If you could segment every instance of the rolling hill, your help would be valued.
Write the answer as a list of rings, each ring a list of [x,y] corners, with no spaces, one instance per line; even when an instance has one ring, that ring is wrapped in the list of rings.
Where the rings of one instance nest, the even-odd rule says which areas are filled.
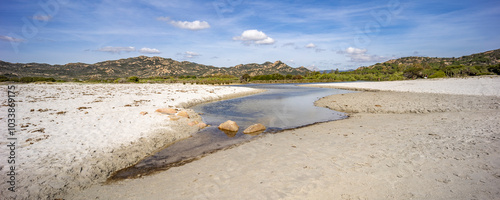
[[[77,79],[89,80],[90,79],[100,79],[123,78],[133,76],[144,77],[189,76],[209,76],[221,74],[240,76],[244,74],[248,74],[252,76],[259,75],[276,73],[297,75],[298,74],[304,74],[310,71],[303,67],[297,68],[293,68],[280,61],[273,62],[266,62],[262,64],[243,64],[232,67],[222,68],[185,61],[180,62],[169,58],[140,56],[130,58],[100,62],[94,64],[76,63],[70,63],[63,65],[54,65],[39,63],[12,63],[0,61],[0,74],[9,77],[47,77],[66,80]]]

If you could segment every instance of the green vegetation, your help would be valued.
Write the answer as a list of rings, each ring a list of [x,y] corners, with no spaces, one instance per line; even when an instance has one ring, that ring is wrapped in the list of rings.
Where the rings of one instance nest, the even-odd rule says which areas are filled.
[[[216,85],[255,83],[300,83],[323,82],[367,81],[388,81],[403,80],[425,78],[436,78],[459,77],[486,75],[500,75],[500,64],[489,66],[444,65],[440,64],[398,64],[378,63],[369,67],[361,67],[353,71],[341,72],[337,69],[328,73],[324,72],[308,72],[303,75],[282,74],[278,73],[250,76],[249,74],[245,74],[240,77],[232,76],[234,75],[219,74],[208,76],[183,75],[178,77],[172,76],[161,76],[142,78],[135,76],[124,78],[91,79],[82,81],[74,78],[72,82],[103,83],[174,83],[193,84]],[[21,77],[23,78],[14,77],[0,76],[0,82],[10,81],[26,83],[37,82],[63,82],[54,78],[34,77]]]
[[[65,82],[62,80],[57,80],[53,78],[39,77],[20,77],[22,78],[14,77],[8,77],[4,75],[0,75],[0,82],[9,82],[7,81],[14,82],[28,83],[37,82]]]
[[[136,76],[130,76],[132,77],[128,77],[128,81],[131,82],[135,82],[135,83],[139,82],[139,78]]]

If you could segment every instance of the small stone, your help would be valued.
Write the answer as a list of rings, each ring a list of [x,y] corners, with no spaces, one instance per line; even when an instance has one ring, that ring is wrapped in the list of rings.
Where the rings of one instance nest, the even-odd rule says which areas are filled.
[[[250,126],[242,132],[245,134],[253,134],[257,133],[257,135],[261,133],[266,130],[266,127],[263,125],[259,123],[257,124],[255,124]]]
[[[147,112],[143,111],[139,113],[142,115],[145,115],[149,113]]]
[[[188,123],[188,125],[193,126],[199,124],[199,122],[195,120],[196,121],[192,121]]]
[[[189,114],[185,111],[179,111],[181,112],[177,113],[177,116],[188,118],[189,118]]]
[[[218,128],[221,130],[225,131],[236,132],[239,130],[239,127],[236,122],[229,120],[225,122],[221,124],[220,124]]]
[[[180,117],[172,115],[169,116],[169,117],[171,121],[176,121],[180,119]]]
[[[200,122],[202,123],[197,124],[198,128],[202,129],[207,127],[208,125],[206,123]]]
[[[178,112],[174,109],[172,108],[161,108],[159,109],[158,109],[154,112],[158,112],[164,114],[174,114]]]

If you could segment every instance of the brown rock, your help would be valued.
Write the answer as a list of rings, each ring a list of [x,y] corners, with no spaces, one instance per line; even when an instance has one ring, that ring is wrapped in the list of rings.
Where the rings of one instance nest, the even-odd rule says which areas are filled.
[[[179,111],[181,112],[177,113],[177,116],[189,118],[189,116],[187,112],[185,111]]]
[[[172,108],[161,108],[159,109],[158,109],[154,112],[158,112],[164,114],[174,114],[178,112],[174,109]]]
[[[200,122],[202,123],[197,124],[197,126],[201,129],[202,129],[208,126],[206,123]]]
[[[199,124],[199,122],[195,120],[196,121],[192,121],[188,123],[188,125],[193,126]]]
[[[239,127],[236,122],[229,120],[225,122],[221,124],[220,124],[218,128],[221,130],[225,131],[236,132],[239,130]]]
[[[263,125],[259,123],[257,124],[255,124],[250,126],[243,131],[244,134],[251,134],[251,135],[255,134],[257,135],[261,133],[266,130],[266,127]]]
[[[172,115],[169,116],[169,117],[171,121],[176,121],[180,119],[180,117]]]
[[[147,112],[143,111],[139,113],[142,115],[145,115],[149,113]]]

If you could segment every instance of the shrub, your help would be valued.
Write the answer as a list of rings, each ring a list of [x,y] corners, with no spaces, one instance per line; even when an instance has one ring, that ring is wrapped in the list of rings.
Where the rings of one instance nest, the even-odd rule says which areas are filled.
[[[441,78],[446,77],[446,74],[442,71],[440,70],[438,71],[433,74],[428,77],[430,78]]]
[[[488,71],[492,72],[498,75],[500,75],[500,64],[493,66],[489,66],[488,69]]]
[[[0,78],[0,82],[10,81],[9,80],[9,78],[5,76],[1,75]]]
[[[139,78],[136,76],[130,76],[132,77],[128,77],[128,81],[131,82],[139,82]]]
[[[403,72],[403,76],[409,79],[421,78],[422,76],[422,71],[423,69],[421,68],[411,67],[407,69]]]

